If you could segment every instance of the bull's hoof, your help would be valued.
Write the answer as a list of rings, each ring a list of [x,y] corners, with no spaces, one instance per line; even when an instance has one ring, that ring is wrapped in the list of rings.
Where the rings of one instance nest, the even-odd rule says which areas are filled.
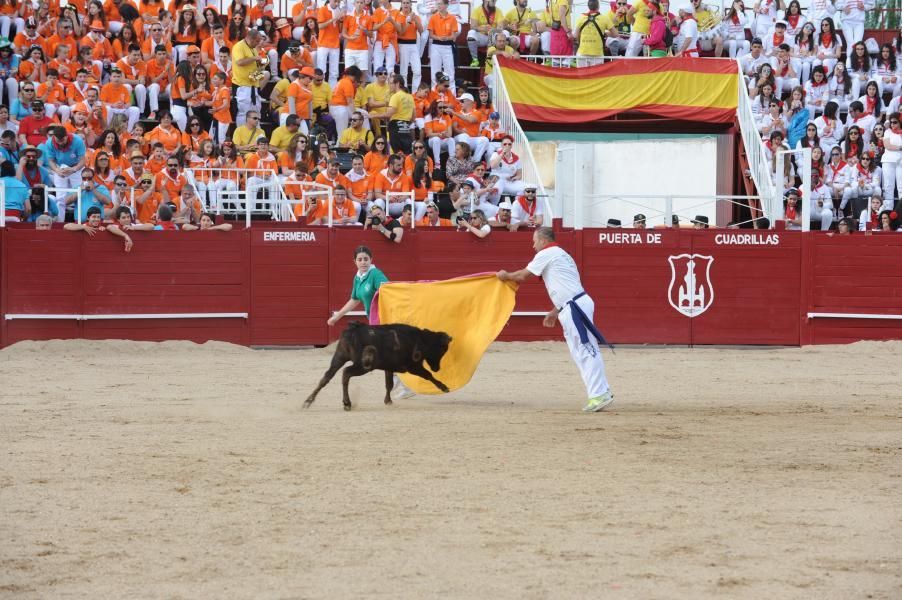
[[[344,404],[343,407],[345,411],[349,411],[352,409],[352,405],[350,404]]]
[[[313,401],[312,399],[306,399],[303,404],[303,408],[305,409],[309,408]]]
[[[386,398],[384,401],[384,403],[386,406],[394,404],[393,403],[393,402],[390,398]]]

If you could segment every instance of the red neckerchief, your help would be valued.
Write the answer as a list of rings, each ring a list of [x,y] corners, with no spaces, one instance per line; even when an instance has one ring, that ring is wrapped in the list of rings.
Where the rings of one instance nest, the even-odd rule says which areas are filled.
[[[794,207],[787,206],[785,214],[786,220],[794,220],[797,216],[797,209]]]
[[[780,75],[783,76],[787,74],[790,66],[790,64],[788,61],[785,66],[781,69]]]
[[[33,187],[41,182],[41,173],[40,169],[37,165],[34,169],[33,174],[30,174],[28,169],[24,167],[23,168],[22,172],[30,187],[34,188]]]
[[[176,230],[177,226],[171,221],[159,221],[157,224],[164,230]]]
[[[833,43],[833,38],[832,34],[828,33],[821,33],[820,42],[823,47],[828,48],[832,47]]]
[[[902,135],[902,127],[896,128],[898,127],[891,127],[890,129],[893,133],[897,134]]]
[[[868,114],[872,114],[876,109],[876,105],[877,97],[866,96],[866,109]]]
[[[811,80],[811,83],[813,87],[818,87],[822,86],[827,85],[827,81],[825,77],[821,82],[814,81],[816,80]]]
[[[788,23],[792,28],[794,31],[797,27],[800,16],[801,15],[790,15],[792,16],[787,16],[786,19]]]
[[[834,181],[837,174],[841,170],[847,166],[847,162],[840,160],[839,164],[834,167],[832,162],[827,165],[831,170],[833,175]]]
[[[503,153],[499,153],[502,161],[506,163],[507,164],[512,164],[519,160],[519,158],[515,153],[511,152],[511,155],[512,159],[508,161],[505,157]]]
[[[855,155],[859,154],[859,147],[857,142],[850,142],[849,145],[849,149],[847,153],[847,156],[851,155]]]
[[[871,228],[876,228],[878,224],[878,221],[879,213],[872,210],[873,211],[869,211],[870,215],[869,224],[873,227]]]
[[[822,181],[823,180],[824,170],[822,163],[821,166],[813,161],[812,162],[812,167],[811,167],[813,172],[817,172]]]
[[[776,30],[772,37],[773,45],[776,47],[783,43],[783,42],[785,38],[785,34],[778,34],[777,35]]]
[[[555,247],[561,247],[556,242],[552,242],[548,244],[541,250],[544,250]]]
[[[731,21],[735,24],[739,24],[739,17],[738,13],[734,11],[732,17],[731,16]]]
[[[861,163],[858,163],[857,166],[859,173],[869,179],[871,177],[871,173],[868,169],[863,169]]]
[[[521,207],[525,210],[530,217],[534,215],[536,208],[537,203],[535,201],[530,209],[529,204],[524,196],[518,196],[517,201]]]

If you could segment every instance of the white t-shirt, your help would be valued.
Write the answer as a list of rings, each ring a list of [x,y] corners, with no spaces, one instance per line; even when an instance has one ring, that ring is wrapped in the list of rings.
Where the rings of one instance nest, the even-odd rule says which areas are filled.
[[[698,32],[697,22],[693,19],[685,19],[680,25],[678,39],[675,41],[678,49],[682,48],[683,42],[687,39],[691,40],[686,49],[686,53],[697,50]]]
[[[898,162],[902,156],[902,151],[898,150],[891,150],[887,147],[882,157],[882,163],[885,164]],[[884,134],[883,140],[885,145],[890,142],[895,145],[899,145],[902,144],[902,135],[894,133],[890,128]]]
[[[576,263],[568,253],[558,246],[542,249],[525,268],[531,273],[542,278],[550,298],[556,308],[561,308],[570,300],[580,293],[584,291],[580,279]]]
[[[511,223],[515,224],[528,221],[530,214],[528,210],[520,203],[519,197],[513,204],[511,214]],[[532,216],[542,216],[543,214],[542,203],[536,200],[534,208],[532,212]]]

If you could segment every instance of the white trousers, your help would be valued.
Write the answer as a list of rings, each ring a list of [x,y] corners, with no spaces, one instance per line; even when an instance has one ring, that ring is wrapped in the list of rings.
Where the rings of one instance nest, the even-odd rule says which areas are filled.
[[[341,133],[348,127],[351,115],[351,109],[345,105],[330,105],[329,110],[329,114],[334,119],[337,133],[340,138]]]
[[[450,88],[452,93],[456,93],[455,75],[455,71],[453,51],[453,46],[431,43],[429,52],[431,77],[432,87],[436,85],[435,75],[440,71],[447,75],[450,79]]]
[[[253,110],[259,113],[262,108],[262,101],[260,89],[249,86],[239,86],[235,95],[237,106],[236,117],[235,122],[237,127],[245,124],[247,112]]]
[[[625,56],[631,57],[635,57],[641,54],[643,47],[643,42],[646,36],[645,34],[638,32],[632,32],[629,39],[625,53]]]
[[[477,161],[481,161],[488,148],[489,142],[488,138],[480,136],[471,136],[465,133],[461,133],[454,138],[458,142],[468,143],[472,151],[473,160]]]
[[[884,206],[894,206],[897,198],[896,191],[896,186],[899,185],[902,187],[902,182],[898,181],[899,177],[898,168],[900,163],[896,162],[882,162],[883,186]]]
[[[422,65],[420,57],[419,48],[417,44],[399,44],[400,64],[400,73],[406,82],[409,68],[412,72],[413,76],[409,88],[413,94],[417,90],[421,82],[422,76]]]
[[[165,90],[161,90],[161,87],[159,83],[151,83],[147,88],[150,107],[150,111],[156,113],[159,109],[159,100],[160,96],[169,97],[169,85],[166,86]]]
[[[454,155],[456,141],[453,137],[449,138],[432,137],[427,140],[428,144],[432,151],[435,164],[438,165],[440,162],[441,154],[443,147],[448,153],[450,157]]]
[[[140,116],[140,110],[137,106],[132,106],[124,108],[114,108],[110,106],[107,106],[107,111],[108,125],[115,115],[122,114],[126,116],[127,120],[127,131],[131,132],[135,124],[138,120]]]
[[[847,23],[844,21],[842,25],[842,29],[847,48],[851,48],[855,44],[863,40],[864,32],[864,23]]]
[[[383,48],[381,42],[377,40],[373,48],[373,73],[380,67],[384,66],[390,76],[394,74],[394,70],[397,63],[397,54],[394,46],[390,43],[387,47]]]
[[[369,68],[369,50],[349,50],[345,49],[345,69],[355,64],[365,75]]]
[[[605,375],[603,359],[597,341],[592,334],[588,332],[588,344],[582,344],[569,306],[565,306],[559,315],[565,338],[573,360],[579,371],[585,385],[588,399],[600,396],[609,390],[609,385]],[[575,301],[590,320],[594,320],[594,302],[587,294]]]
[[[316,50],[315,61],[316,67],[321,69],[325,76],[328,72],[328,81],[332,89],[336,87],[339,77],[339,60],[340,48],[327,48],[321,47]]]

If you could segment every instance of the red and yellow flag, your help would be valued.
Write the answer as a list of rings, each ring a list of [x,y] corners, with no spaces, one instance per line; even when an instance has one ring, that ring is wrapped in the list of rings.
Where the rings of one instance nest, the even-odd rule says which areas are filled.
[[[713,123],[728,123],[733,121],[738,103],[738,69],[735,61],[723,59],[674,57],[652,59],[618,60],[591,67],[569,69],[549,67],[517,59],[498,56],[499,64],[506,89],[518,119],[550,123],[569,123],[601,120],[623,112],[633,111],[680,120]]]

